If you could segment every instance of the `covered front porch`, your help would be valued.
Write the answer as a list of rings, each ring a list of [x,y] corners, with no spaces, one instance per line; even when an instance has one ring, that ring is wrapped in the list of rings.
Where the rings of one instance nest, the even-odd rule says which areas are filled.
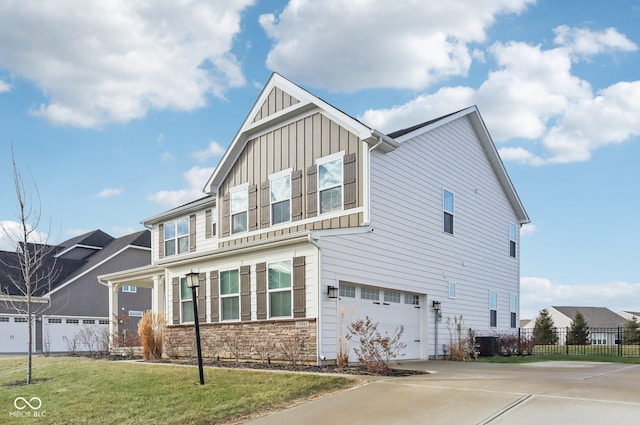
[[[158,313],[160,312],[165,313],[166,309],[165,292],[166,294],[165,277],[165,269],[161,267],[151,265],[114,273],[98,276],[99,282],[109,288],[109,313],[110,317],[109,326],[109,340],[110,350],[114,345],[114,337],[119,335],[119,326],[122,322],[122,315],[119,308],[119,296],[123,287],[128,286],[133,286],[143,288],[150,288],[152,291],[152,296],[151,311]]]

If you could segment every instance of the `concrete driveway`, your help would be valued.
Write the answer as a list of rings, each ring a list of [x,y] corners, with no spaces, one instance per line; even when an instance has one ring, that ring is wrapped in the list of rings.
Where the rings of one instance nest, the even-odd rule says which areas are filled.
[[[602,425],[614,421],[619,424],[637,424],[640,417],[640,365],[580,362],[547,362],[516,365],[431,361],[427,362],[404,362],[405,367],[433,371],[427,375],[374,380],[362,386],[311,402],[249,422],[253,425],[299,424],[310,425],[373,424],[516,424],[520,425],[561,424],[593,424]]]

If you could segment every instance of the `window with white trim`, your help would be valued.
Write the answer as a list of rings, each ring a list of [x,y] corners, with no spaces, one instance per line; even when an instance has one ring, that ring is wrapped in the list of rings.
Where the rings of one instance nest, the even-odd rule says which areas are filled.
[[[511,223],[509,223],[509,250],[510,256],[515,258],[517,255],[517,228],[515,224]]]
[[[511,328],[516,328],[518,327],[517,318],[517,313],[518,297],[515,295],[510,295],[510,314]]]
[[[248,186],[244,185],[240,187],[230,190],[230,203],[231,225],[231,233],[237,233],[246,232],[248,229],[247,225],[248,221]]]
[[[456,298],[456,283],[452,282],[449,282],[449,287],[448,294],[449,298],[454,299]]]
[[[189,217],[184,217],[179,219],[164,223],[164,234],[165,256],[169,256],[189,252]]]
[[[122,286],[121,291],[124,293],[136,293],[137,291],[137,287],[132,285],[124,285],[126,286]]]
[[[401,302],[401,293],[396,291],[385,290],[384,293],[384,302],[388,302],[399,303]]]
[[[69,324],[79,324],[79,319],[66,319],[66,323]]]
[[[95,319],[83,319],[82,322],[82,324],[87,325],[91,324],[95,324]],[[129,314],[130,316],[132,315],[130,314]]]
[[[328,213],[334,211],[338,211],[343,209],[343,159],[344,153],[342,153],[323,158],[317,160],[318,170],[318,181],[319,213],[321,214]]]
[[[362,287],[361,290],[361,299],[377,301],[379,301],[379,290],[377,289]]]
[[[214,237],[217,235],[217,210],[214,206],[211,210],[211,236]]]
[[[271,224],[277,224],[291,221],[291,170],[286,170],[283,172],[270,176],[270,182]]]
[[[345,283],[340,283],[339,290],[339,295],[342,297],[355,298],[356,294],[356,290],[354,285],[344,284]]]
[[[239,269],[220,272],[220,316],[222,321],[236,320],[240,320],[240,296]]]
[[[60,324],[62,323],[62,319],[58,318],[48,318],[47,322],[50,324]]]
[[[192,289],[187,286],[187,277],[180,277],[180,298],[181,320],[182,323],[187,323],[194,322],[193,299],[192,293]]]
[[[129,316],[132,317],[142,317],[143,315],[143,311],[135,310],[129,310],[128,313]]]
[[[405,294],[405,304],[418,305],[420,305],[419,300],[419,295],[415,294]]]
[[[450,234],[454,234],[454,194],[444,188],[443,193],[443,231]]]
[[[497,292],[491,291],[489,291],[489,309],[490,323],[490,327],[497,327]]]
[[[269,317],[292,317],[292,260],[281,261],[268,264],[268,287],[269,309]]]

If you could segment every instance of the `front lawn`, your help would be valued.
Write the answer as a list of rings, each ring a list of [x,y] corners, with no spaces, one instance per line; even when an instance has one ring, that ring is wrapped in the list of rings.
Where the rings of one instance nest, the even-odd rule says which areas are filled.
[[[157,364],[137,364],[125,362],[68,357],[35,357],[34,361],[32,386],[22,385],[26,376],[26,360],[0,360],[0,423],[24,423],[29,416],[32,423],[64,424],[71,423],[114,424],[118,423],[137,424],[205,424],[228,423],[257,414],[283,408],[305,399],[354,386],[358,381],[342,377],[306,374],[265,372],[218,368],[205,368],[205,386],[198,385],[198,368]],[[42,402],[39,409],[32,409],[21,399],[16,401],[19,396],[30,402],[35,396]],[[34,399],[30,404],[37,408],[38,400]],[[34,423],[33,416],[40,416]]]

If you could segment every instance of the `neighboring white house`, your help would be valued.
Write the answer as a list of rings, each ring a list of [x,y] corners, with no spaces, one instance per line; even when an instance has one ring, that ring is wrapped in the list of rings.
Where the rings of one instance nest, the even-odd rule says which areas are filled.
[[[631,320],[635,318],[635,320],[640,322],[640,312],[634,311],[622,311],[617,313],[624,318],[626,320]]]
[[[519,326],[520,225],[530,222],[478,111],[474,106],[385,135],[330,105],[276,73],[269,80],[204,189],[205,197],[147,219],[143,223],[152,230],[152,266],[99,277],[115,295],[123,284],[154,288],[154,309],[165,313],[169,323],[166,338],[172,350],[193,356],[193,307],[185,276],[191,272],[199,273],[198,307],[203,338],[213,344],[240,335],[244,346],[254,348],[253,357],[267,341],[283,345],[295,338],[303,340],[310,360],[336,360],[347,324],[369,315],[383,332],[403,329],[404,359],[434,356],[439,332],[440,342],[448,342],[446,318],[463,315],[466,327],[503,332]],[[435,301],[441,306],[442,321],[436,325]],[[117,300],[111,300],[111,311],[117,311]],[[285,355],[276,347],[273,358]]]
[[[568,330],[571,326],[578,312],[582,314],[590,329],[590,335],[591,343],[595,345],[614,345],[619,337],[616,330],[625,326],[626,319],[620,315],[604,307],[559,306],[552,306],[547,308],[550,317],[553,319],[554,325],[560,331],[562,335],[566,336]],[[534,318],[522,328],[533,330],[536,322]],[[560,337],[559,343],[564,344],[564,338]]]

